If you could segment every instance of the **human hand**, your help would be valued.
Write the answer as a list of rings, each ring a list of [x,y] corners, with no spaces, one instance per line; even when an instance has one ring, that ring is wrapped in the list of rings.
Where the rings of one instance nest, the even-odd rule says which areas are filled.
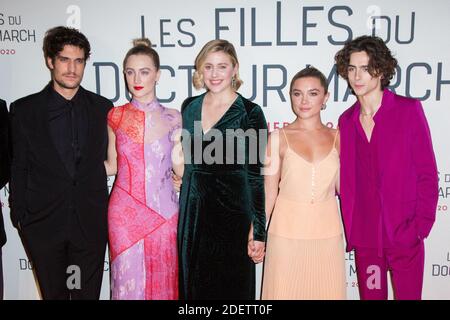
[[[257,264],[263,261],[265,254],[265,242],[260,241],[256,241],[252,239],[251,238],[248,242],[248,254],[255,264]]]
[[[174,173],[172,173],[172,180],[173,186],[176,191],[176,192],[180,192],[181,187],[182,183],[182,178],[177,175]]]

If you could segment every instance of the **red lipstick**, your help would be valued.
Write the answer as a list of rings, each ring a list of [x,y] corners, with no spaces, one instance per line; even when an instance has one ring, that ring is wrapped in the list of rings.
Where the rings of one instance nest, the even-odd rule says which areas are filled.
[[[134,86],[135,91],[136,90],[140,90],[144,88],[143,86]]]

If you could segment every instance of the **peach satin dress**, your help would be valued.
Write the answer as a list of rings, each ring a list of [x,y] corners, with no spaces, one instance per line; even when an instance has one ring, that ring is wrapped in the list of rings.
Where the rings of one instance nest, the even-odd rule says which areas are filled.
[[[279,192],[269,226],[263,277],[262,299],[346,299],[345,259],[341,219],[338,209],[335,193],[335,189],[339,176],[339,154],[335,147],[336,141],[335,137],[333,147],[327,156],[319,162],[313,163],[306,160],[291,149],[285,133],[281,130],[287,143],[287,149],[282,164]]]

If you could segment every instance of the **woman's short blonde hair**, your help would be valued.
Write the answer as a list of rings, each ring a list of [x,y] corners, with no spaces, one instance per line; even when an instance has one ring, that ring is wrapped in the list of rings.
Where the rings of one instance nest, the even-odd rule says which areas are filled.
[[[202,72],[206,58],[209,53],[218,52],[223,52],[227,54],[230,58],[234,67],[239,64],[236,52],[234,46],[226,40],[218,39],[216,40],[212,40],[205,44],[197,56],[195,60],[195,71],[193,77],[193,83],[194,87],[198,90],[204,87],[204,82]],[[243,82],[239,76],[239,70],[237,70],[236,74],[232,83],[234,89],[237,90],[239,89]]]

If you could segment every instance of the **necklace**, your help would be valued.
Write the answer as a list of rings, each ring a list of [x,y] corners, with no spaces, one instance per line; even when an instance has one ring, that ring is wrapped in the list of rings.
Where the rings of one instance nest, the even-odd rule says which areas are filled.
[[[368,116],[373,117],[376,112],[370,113],[366,113],[362,111],[362,108],[360,111],[360,114],[364,116]]]

